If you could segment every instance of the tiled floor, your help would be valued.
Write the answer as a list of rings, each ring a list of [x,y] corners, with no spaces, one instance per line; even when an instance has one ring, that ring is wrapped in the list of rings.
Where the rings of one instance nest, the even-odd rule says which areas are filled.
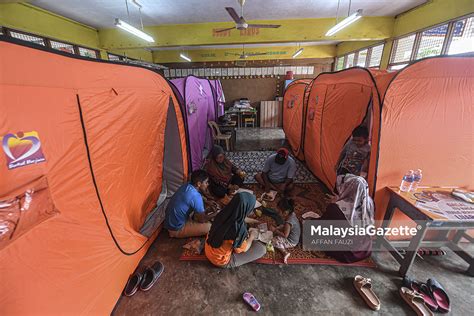
[[[271,128],[243,128],[237,129],[236,136],[236,141],[235,150],[238,151],[265,150],[274,150],[279,148],[285,145],[285,135],[282,128],[276,128],[278,129]]]

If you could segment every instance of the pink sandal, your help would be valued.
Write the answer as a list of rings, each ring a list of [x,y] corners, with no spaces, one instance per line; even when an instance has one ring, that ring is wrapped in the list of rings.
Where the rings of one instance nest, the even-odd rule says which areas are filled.
[[[251,293],[247,292],[243,294],[243,298],[246,303],[251,306],[253,310],[258,312],[260,310],[261,306],[254,296]]]

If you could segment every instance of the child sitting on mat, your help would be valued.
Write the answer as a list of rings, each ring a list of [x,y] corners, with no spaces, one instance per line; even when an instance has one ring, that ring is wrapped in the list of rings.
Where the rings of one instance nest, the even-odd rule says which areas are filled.
[[[282,213],[285,218],[285,223],[277,227],[271,226],[269,230],[273,231],[274,237],[272,243],[275,248],[282,253],[284,262],[286,265],[290,254],[287,249],[295,247],[299,242],[300,237],[301,233],[301,229],[299,221],[294,212],[292,208],[288,208]]]

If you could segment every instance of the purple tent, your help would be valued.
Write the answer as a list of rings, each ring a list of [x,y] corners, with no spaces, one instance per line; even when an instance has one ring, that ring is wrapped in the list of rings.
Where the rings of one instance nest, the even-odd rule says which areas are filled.
[[[192,76],[188,76],[184,78],[171,80],[180,103],[184,117],[188,136],[190,152],[191,167],[193,171],[202,167],[203,161],[206,155],[209,151],[213,143],[211,131],[208,126],[208,121],[216,121],[217,96],[210,81],[206,79],[199,78]]]
[[[217,106],[218,117],[224,115],[224,112],[225,98],[222,86],[220,80],[210,80],[216,94],[217,99],[217,103],[218,107]]]

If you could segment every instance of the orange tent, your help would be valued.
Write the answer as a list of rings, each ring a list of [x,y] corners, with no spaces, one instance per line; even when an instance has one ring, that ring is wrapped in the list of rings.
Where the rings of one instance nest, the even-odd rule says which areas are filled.
[[[398,186],[406,170],[421,168],[424,172],[423,184],[467,187],[472,189],[474,185],[474,135],[473,131],[474,113],[473,86],[474,58],[464,56],[450,56],[424,59],[408,66],[399,72],[376,71],[359,68],[352,68],[338,72],[320,74],[311,84],[308,102],[304,140],[305,159],[310,170],[329,188],[333,188],[336,176],[334,167],[343,146],[350,137],[352,129],[364,122],[370,128],[372,149],[369,163],[368,181],[371,194],[375,196],[376,208],[376,219],[382,219],[388,202],[387,186]],[[384,106],[379,106],[382,99]]]
[[[423,172],[422,185],[447,186],[458,186],[474,189],[474,84],[474,57],[437,57],[421,60],[403,69],[393,78],[386,91],[381,116],[380,138],[377,150],[379,154],[377,163],[375,203],[377,207],[376,218],[382,220],[388,201],[387,186],[399,186],[404,173],[410,169],[422,168]]]
[[[292,82],[285,90],[283,101],[283,129],[292,151],[293,155],[301,160],[304,160],[304,155],[302,146],[302,142],[304,130],[304,116],[306,112],[306,104],[307,92],[309,92],[308,88],[310,85],[312,79],[300,79]]]
[[[364,68],[356,67],[337,72],[320,74],[312,81],[308,99],[304,138],[305,160],[310,170],[329,188],[333,188],[336,180],[335,166],[342,148],[349,139],[354,128],[362,124],[368,125],[371,136],[371,143],[377,143],[379,123],[378,119],[380,111],[380,100],[375,80],[370,71]],[[370,180],[375,178],[375,171],[376,151],[371,151],[369,178],[369,186],[372,193],[374,189],[374,182]]]
[[[144,68],[86,59],[63,53],[52,53],[41,49],[19,45],[13,40],[4,39],[0,44],[0,144],[0,270],[0,315],[12,314],[77,315],[81,314],[104,315],[112,311],[129,276],[134,270],[156,236],[166,202],[161,202],[184,182],[188,171],[184,124],[178,103],[166,81],[159,74]]]

